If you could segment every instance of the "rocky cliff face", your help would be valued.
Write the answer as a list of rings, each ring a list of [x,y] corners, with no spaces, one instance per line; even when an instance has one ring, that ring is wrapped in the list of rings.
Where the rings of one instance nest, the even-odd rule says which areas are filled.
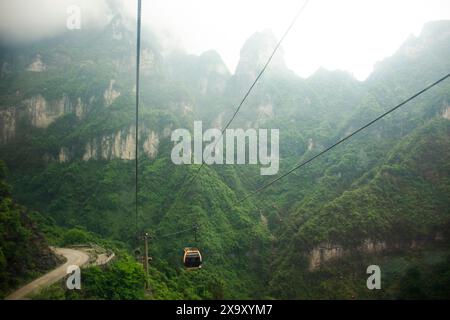
[[[52,101],[47,101],[42,95],[38,95],[24,101],[23,103],[25,106],[31,122],[33,126],[40,128],[46,128],[60,116],[64,115],[65,111],[69,109],[70,103],[69,99],[65,96],[58,100]]]
[[[83,160],[97,160],[104,159],[108,160],[113,159],[117,159],[130,160],[135,159],[135,147],[136,143],[135,136],[135,127],[131,127],[126,130],[120,130],[112,134],[103,136],[99,138],[95,138],[88,142],[85,148],[85,152],[83,156]]]
[[[10,141],[15,137],[16,129],[16,112],[15,108],[8,108],[8,109],[0,111],[0,144],[4,144]]]
[[[444,118],[450,120],[450,107],[449,105],[445,105],[443,109],[441,115]]]
[[[341,258],[345,256],[351,255],[353,251],[349,249],[347,249],[340,245],[327,242],[328,243],[323,243],[316,247],[311,250],[309,256],[309,270],[312,271],[320,267],[324,263],[328,261]],[[354,250],[355,251],[367,253],[378,253],[384,251],[387,247],[386,242],[374,241],[367,239],[364,243]]]
[[[59,163],[63,163],[69,161],[70,159],[70,154],[69,150],[65,147],[61,147],[58,155],[58,159]]]
[[[159,135],[153,131],[151,131],[147,138],[145,140],[143,146],[144,153],[151,159],[155,159],[158,153],[159,141]]]
[[[135,158],[136,136],[135,138],[136,131],[135,127],[133,125],[127,129],[120,130],[114,133],[93,139],[86,144],[84,154],[82,158],[84,161],[93,160],[112,160],[116,159],[127,160],[134,160]],[[158,153],[158,149],[161,135],[156,132],[143,128],[139,130],[139,139],[142,143],[142,151],[146,154],[149,159],[155,159]]]
[[[110,106],[121,94],[120,92],[115,89],[115,85],[116,81],[113,79],[111,79],[109,85],[109,87],[105,91],[103,95],[105,103],[106,106]]]
[[[26,122],[37,128],[41,128],[45,129],[63,115],[71,113],[75,114],[78,119],[83,119],[89,109],[96,101],[95,97],[92,97],[86,101],[79,97],[73,100],[64,95],[60,99],[49,100],[39,94],[21,102],[18,105],[5,108],[0,111],[0,144],[5,144],[13,140],[16,137],[17,123],[19,119],[25,119]],[[112,100],[115,96],[114,90],[109,96]]]
[[[319,268],[323,264],[329,261],[342,258],[357,253],[376,254],[395,249],[411,249],[421,247],[430,242],[435,241],[442,241],[442,235],[438,233],[428,239],[417,239],[409,241],[405,241],[404,243],[389,243],[385,241],[375,241],[367,238],[361,245],[353,249],[345,248],[341,245],[328,242],[322,243],[312,249],[309,253],[309,270],[313,271]]]
[[[46,71],[47,67],[43,62],[40,54],[37,54],[35,58],[32,63],[28,66],[26,70],[32,72],[41,72]]]
[[[201,94],[206,95],[219,95],[223,94],[226,88],[227,83],[230,77],[230,74],[225,64],[219,54],[215,51],[208,51],[199,56],[199,80],[200,90]]]

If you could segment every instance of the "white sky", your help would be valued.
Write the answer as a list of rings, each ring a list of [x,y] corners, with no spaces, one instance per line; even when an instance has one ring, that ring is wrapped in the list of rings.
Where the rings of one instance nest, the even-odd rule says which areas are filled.
[[[434,20],[450,19],[450,0],[311,0],[283,44],[287,65],[300,76],[307,77],[321,67],[332,70],[337,69],[347,70],[362,80],[367,77],[376,62],[392,54],[411,34],[418,35],[424,23]],[[143,22],[152,26],[169,47],[175,45],[184,47],[188,52],[198,54],[210,49],[218,50],[231,72],[234,72],[242,45],[254,32],[270,29],[280,38],[305,0],[143,0]],[[134,18],[136,14],[136,0],[4,0],[0,0],[0,39],[15,41],[34,41],[44,37],[49,37],[64,31],[68,5],[75,4],[82,6],[83,27],[92,27],[104,23],[108,10],[107,1],[122,5],[124,10]]]
[[[450,0],[311,0],[283,44],[285,58],[290,69],[304,77],[309,76],[321,66],[329,70],[340,69],[347,70],[360,80],[365,79],[372,70],[375,63],[392,54],[411,34],[418,35],[424,23],[434,20],[450,19]],[[189,52],[198,54],[209,49],[217,49],[228,66],[233,73],[238,61],[240,49],[247,38],[256,31],[270,29],[280,38],[305,0],[143,0],[143,20],[161,29],[170,29],[177,35],[177,39]]]

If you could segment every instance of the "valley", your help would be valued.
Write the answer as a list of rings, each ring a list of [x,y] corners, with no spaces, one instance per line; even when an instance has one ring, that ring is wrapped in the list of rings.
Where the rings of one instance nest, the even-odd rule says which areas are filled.
[[[0,46],[0,155],[1,163],[0,248],[0,294],[4,297],[23,284],[55,268],[61,262],[49,251],[49,246],[64,247],[93,243],[116,255],[110,263],[83,268],[83,291],[67,291],[59,281],[35,296],[44,299],[370,299],[449,298],[450,174],[450,123],[449,118],[450,82],[442,83],[277,184],[236,205],[237,201],[299,163],[307,160],[450,71],[450,20],[427,23],[418,37],[408,38],[395,54],[378,63],[372,74],[363,82],[346,72],[321,69],[308,78],[301,78],[286,67],[281,52],[257,85],[229,130],[279,130],[279,167],[268,175],[260,174],[272,164],[268,153],[265,163],[253,161],[219,164],[205,165],[195,181],[179,192],[183,180],[195,174],[202,162],[174,163],[171,154],[176,143],[170,138],[179,127],[195,133],[195,121],[202,121],[204,127],[220,131],[233,114],[246,89],[271,52],[270,44],[278,42],[270,32],[257,32],[244,43],[236,70],[230,71],[215,50],[197,56],[180,51],[166,52],[151,29],[143,30],[142,49],[141,108],[136,129],[134,102],[134,31],[124,17],[117,14],[105,28],[93,31],[83,29],[22,47]],[[204,262],[200,272],[188,272],[182,268],[183,247],[201,247]],[[365,288],[368,265],[381,265],[383,289],[371,291]],[[142,266],[143,243],[140,234],[150,233],[149,255],[152,259],[147,276]],[[197,236],[192,231],[192,225],[199,225]],[[139,179],[136,191],[136,160]],[[135,213],[135,192],[139,209]],[[205,155],[200,144],[200,159]]]

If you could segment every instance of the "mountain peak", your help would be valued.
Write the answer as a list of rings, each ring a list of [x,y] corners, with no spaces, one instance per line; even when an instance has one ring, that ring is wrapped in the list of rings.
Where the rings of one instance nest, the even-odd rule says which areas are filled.
[[[267,61],[277,45],[278,41],[274,34],[269,29],[264,31],[254,33],[244,44],[240,52],[240,59],[236,71],[236,75],[249,75],[253,77],[259,72]],[[275,70],[282,70],[286,69],[285,61],[284,61],[282,48],[279,48],[272,60],[270,65],[270,69]]]
[[[428,47],[433,44],[442,43],[445,45],[450,37],[450,20],[438,20],[426,23],[423,27],[418,37],[411,35],[409,37],[398,50],[399,53],[408,54],[412,51],[417,52],[422,51]]]
[[[436,20],[438,21],[433,21],[426,23],[422,29],[420,36],[420,37],[424,37],[426,38],[438,36],[444,34],[444,36],[448,36],[450,32],[450,20]]]
[[[117,12],[111,19],[108,26],[107,25],[107,29],[111,34],[113,40],[123,40],[124,38],[128,38],[132,36],[133,24],[131,20],[126,18],[121,14]]]
[[[209,50],[204,52],[200,55],[201,60],[202,59],[208,61],[211,63],[218,64],[224,64],[222,59],[219,53],[215,50]]]

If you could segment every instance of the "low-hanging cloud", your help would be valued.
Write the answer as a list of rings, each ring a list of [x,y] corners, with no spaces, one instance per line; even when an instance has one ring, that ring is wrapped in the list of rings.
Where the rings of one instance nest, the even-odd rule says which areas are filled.
[[[0,42],[18,44],[31,42],[55,36],[66,31],[66,24],[68,16],[67,10],[72,4],[81,7],[82,28],[97,28],[105,25],[111,17],[111,4],[115,2],[110,0],[0,0]]]
[[[338,69],[348,70],[361,80],[365,79],[373,69],[373,64],[394,53],[403,41],[411,34],[418,35],[424,23],[433,20],[450,19],[450,0],[444,0],[340,0],[315,0],[310,3],[283,43],[286,63],[288,67],[298,74],[305,77],[309,76],[321,66],[331,70]],[[143,38],[156,36],[160,48],[169,53],[173,49],[181,49],[192,54],[199,54],[207,50],[214,49],[218,51],[231,71],[235,68],[239,60],[240,49],[249,36],[256,31],[271,29],[278,38],[282,36],[295,12],[299,9],[305,0],[219,0],[143,0],[142,20],[143,24]],[[121,13],[126,19],[126,27],[135,32],[137,0],[0,0],[0,43],[21,43],[40,40],[54,36],[66,31],[67,7],[71,5],[78,5],[82,10],[82,29],[97,28],[106,24],[114,14]]]
[[[136,20],[137,0],[0,0],[0,44],[14,45],[19,44],[26,44],[57,36],[67,31],[68,8],[74,5],[81,8],[81,17],[82,29],[100,28],[106,25],[114,15],[118,14],[125,18],[124,22],[129,29],[134,29]],[[180,48],[181,39],[176,34],[171,25],[163,20],[168,17],[158,5],[162,2],[143,2],[143,27],[151,31],[157,37],[162,47],[167,49]]]

